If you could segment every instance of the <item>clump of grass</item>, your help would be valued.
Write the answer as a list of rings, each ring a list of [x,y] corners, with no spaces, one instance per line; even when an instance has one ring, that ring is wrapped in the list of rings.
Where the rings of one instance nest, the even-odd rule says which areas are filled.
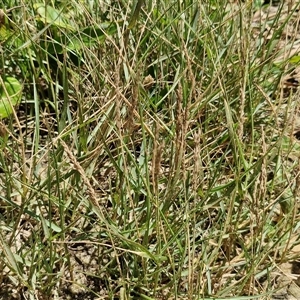
[[[288,252],[298,241],[294,238],[298,227],[298,144],[292,136],[291,125],[297,110],[291,95],[288,101],[280,96],[279,81],[290,65],[285,61],[273,63],[281,50],[271,48],[272,41],[280,36],[291,15],[287,15],[283,25],[279,21],[280,8],[273,22],[270,41],[264,35],[263,29],[269,19],[262,19],[259,28],[253,29],[253,14],[260,8],[247,4],[228,4],[226,0],[200,4],[196,1],[165,1],[153,2],[106,1],[102,3],[72,1],[68,4],[38,5],[33,1],[27,5],[5,7],[4,13],[10,9],[5,28],[10,37],[2,37],[5,54],[11,58],[8,66],[4,54],[1,61],[2,69],[16,77],[24,85],[22,104],[5,124],[10,136],[1,143],[1,230],[0,239],[2,255],[0,260],[2,297],[12,297],[16,294],[32,299],[67,299],[74,296],[89,299],[188,299],[248,297],[271,294],[275,283],[272,273],[278,264],[293,259]],[[284,125],[276,118],[280,110],[286,121]]]

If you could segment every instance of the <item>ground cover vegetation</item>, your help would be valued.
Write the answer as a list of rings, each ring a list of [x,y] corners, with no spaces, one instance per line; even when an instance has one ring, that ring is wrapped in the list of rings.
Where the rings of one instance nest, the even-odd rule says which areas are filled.
[[[297,70],[300,59],[297,50],[299,32],[298,3],[265,3],[258,1],[243,2],[178,0],[150,1],[33,1],[1,0],[0,21],[1,118],[0,185],[0,299],[271,299],[280,289],[279,278],[285,263],[292,263],[292,273],[297,273],[299,250],[299,160],[300,146],[297,138],[300,130],[298,114]]]

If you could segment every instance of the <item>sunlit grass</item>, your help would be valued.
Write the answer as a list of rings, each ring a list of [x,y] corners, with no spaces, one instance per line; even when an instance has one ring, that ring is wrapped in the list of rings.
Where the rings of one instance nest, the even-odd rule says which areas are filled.
[[[280,92],[280,80],[291,66],[286,61],[274,62],[281,49],[274,49],[272,41],[282,34],[279,19],[281,11],[275,16],[269,44],[264,34],[265,18],[256,29],[251,20],[260,4],[229,4],[225,1],[212,1],[200,4],[196,1],[166,1],[133,4],[122,1],[101,3],[90,1],[51,4],[75,29],[56,21],[43,20],[34,4],[3,3],[8,20],[20,41],[4,39],[1,66],[4,72],[16,77],[24,85],[22,103],[11,118],[3,121],[9,134],[1,140],[0,166],[1,206],[0,233],[1,257],[0,297],[12,297],[16,293],[30,299],[67,299],[75,296],[90,299],[232,299],[247,296],[252,299],[271,296],[275,283],[272,274],[278,264],[293,259],[288,251],[298,242],[295,236],[298,225],[298,144],[290,127],[297,112],[292,95],[284,98]]]

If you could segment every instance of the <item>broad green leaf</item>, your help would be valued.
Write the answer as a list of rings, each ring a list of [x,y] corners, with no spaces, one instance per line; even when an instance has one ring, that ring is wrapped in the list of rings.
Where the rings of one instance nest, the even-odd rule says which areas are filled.
[[[84,28],[81,32],[77,33],[74,36],[71,40],[71,43],[68,44],[68,48],[74,50],[80,50],[85,46],[90,47],[99,43],[100,41],[100,43],[104,42],[107,36],[111,36],[117,32],[117,27],[115,23],[102,23],[96,28],[95,26],[91,26]]]
[[[62,229],[52,221],[51,223],[49,220],[46,220],[44,219],[45,224],[55,232],[60,233],[58,232],[62,232]],[[49,235],[50,238],[49,230],[47,228],[47,231]],[[44,229],[45,231],[45,228],[43,225]]]
[[[294,55],[296,56],[291,57],[289,60],[290,63],[294,64],[298,64],[300,61],[300,56],[298,55]]]
[[[13,106],[17,105],[20,103],[21,97],[22,86],[18,80],[12,77],[7,77],[2,81],[3,83],[0,87],[0,94],[1,98],[0,105],[0,118],[5,118],[7,117],[11,114],[13,110]]]
[[[6,26],[1,26],[0,29],[0,41],[4,41],[6,40],[14,34],[12,30],[8,29],[8,27]]]
[[[92,26],[87,27],[82,30],[82,34],[81,34],[83,38],[91,38],[103,40],[107,37],[106,36],[112,35],[117,32],[117,27],[116,23],[112,23],[106,22],[98,25],[98,27]]]
[[[18,265],[18,255],[15,254],[11,249],[4,239],[0,233],[0,247],[2,251],[1,255],[4,255],[6,258],[8,262],[10,268],[16,272],[22,279],[23,275]]]
[[[40,15],[42,21],[45,23],[51,24],[56,26],[62,28],[70,30],[74,30],[75,28],[69,24],[66,17],[63,16],[62,12],[48,5],[44,5],[43,3],[37,3],[33,5],[35,6],[34,7],[39,15]]]
[[[23,43],[21,39],[18,37],[20,36],[18,31],[13,27],[15,26],[9,26],[11,25],[4,23],[6,24],[0,24],[0,41],[2,45],[7,45],[9,42],[9,45],[14,45],[12,46],[19,47]]]

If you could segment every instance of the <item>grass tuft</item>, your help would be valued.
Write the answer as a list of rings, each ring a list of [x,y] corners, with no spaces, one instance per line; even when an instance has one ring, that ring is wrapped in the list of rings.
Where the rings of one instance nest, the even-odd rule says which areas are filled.
[[[1,121],[0,184],[0,299],[61,299],[270,299],[277,289],[276,276],[284,263],[296,261],[299,225],[298,201],[299,161],[299,122],[296,84],[286,77],[298,68],[297,35],[289,31],[290,25],[298,29],[298,4],[286,7],[282,4],[276,7],[261,2],[195,1],[53,1],[47,4],[30,1],[18,3],[14,0],[3,3],[0,13],[1,78],[13,77],[21,88],[21,102]],[[0,97],[12,105],[15,96],[7,90]]]

